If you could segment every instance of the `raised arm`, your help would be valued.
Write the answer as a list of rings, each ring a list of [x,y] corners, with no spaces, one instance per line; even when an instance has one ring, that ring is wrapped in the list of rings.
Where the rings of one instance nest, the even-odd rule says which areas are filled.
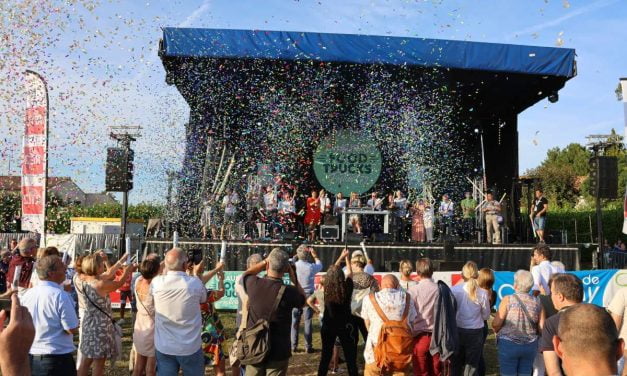
[[[339,267],[343,261],[346,261],[347,267],[347,271],[351,266],[349,260],[347,259],[349,254],[349,251],[346,247],[341,253],[337,260],[336,259],[335,265]]]
[[[202,272],[204,268],[204,259],[199,264],[195,265],[193,269],[194,275],[198,276],[201,280],[204,285],[219,272],[223,271],[224,267],[224,263],[221,261],[217,263],[215,268],[203,274]]]
[[[136,264],[131,264],[125,267],[124,272],[121,277],[118,281],[112,280],[105,280],[101,278],[96,285],[96,289],[101,296],[105,296],[107,294],[116,290],[122,286],[132,273],[136,270],[137,266]]]
[[[114,280],[116,275],[117,270],[121,268],[123,264],[127,257],[127,252],[125,252],[118,260],[116,263],[107,268],[107,269],[104,273],[100,275],[100,278],[104,280]]]

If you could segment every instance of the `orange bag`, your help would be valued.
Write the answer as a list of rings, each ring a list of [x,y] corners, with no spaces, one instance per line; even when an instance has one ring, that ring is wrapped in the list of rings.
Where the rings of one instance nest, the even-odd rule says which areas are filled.
[[[413,337],[407,322],[407,317],[411,302],[408,294],[406,294],[406,305],[402,317],[400,321],[389,320],[376,301],[374,293],[369,295],[372,304],[379,316],[383,321],[377,344],[374,350],[375,361],[378,368],[384,371],[405,371],[412,361],[413,343]]]

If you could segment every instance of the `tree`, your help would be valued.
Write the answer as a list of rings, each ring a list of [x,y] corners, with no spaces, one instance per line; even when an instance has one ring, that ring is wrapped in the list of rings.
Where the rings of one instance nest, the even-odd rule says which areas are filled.
[[[547,158],[542,162],[541,166],[549,166],[562,167],[567,166],[571,168],[573,173],[579,176],[585,176],[589,174],[589,160],[592,156],[592,153],[583,146],[576,143],[572,143],[562,150],[558,147],[549,149],[547,153]]]

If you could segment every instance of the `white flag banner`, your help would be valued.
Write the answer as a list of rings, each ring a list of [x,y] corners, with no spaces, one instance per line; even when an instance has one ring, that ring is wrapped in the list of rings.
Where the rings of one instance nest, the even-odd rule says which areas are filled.
[[[35,232],[45,236],[45,219],[47,166],[48,98],[46,83],[40,75],[32,71],[25,71],[25,85],[26,105],[24,135],[23,140],[21,194],[22,202],[21,230]]]

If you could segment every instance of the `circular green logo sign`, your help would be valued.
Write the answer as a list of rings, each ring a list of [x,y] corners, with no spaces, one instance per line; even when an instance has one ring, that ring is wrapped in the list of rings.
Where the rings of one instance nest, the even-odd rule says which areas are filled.
[[[314,172],[320,184],[329,192],[334,194],[341,192],[345,195],[355,192],[361,194],[368,191],[377,181],[381,172],[382,160],[381,154],[373,140],[354,131],[343,130],[322,140],[314,153]]]

